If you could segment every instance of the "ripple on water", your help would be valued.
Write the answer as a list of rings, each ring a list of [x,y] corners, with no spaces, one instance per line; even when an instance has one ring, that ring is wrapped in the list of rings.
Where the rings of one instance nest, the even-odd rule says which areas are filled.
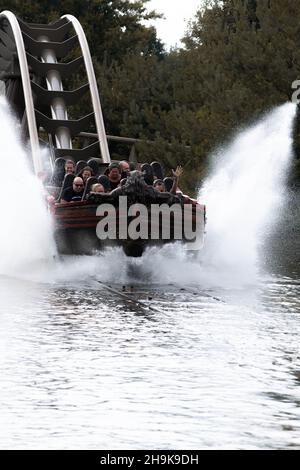
[[[94,281],[82,286],[73,284],[68,287],[9,281],[10,289],[5,289],[5,309],[1,311],[1,338],[6,346],[0,360],[2,383],[0,394],[2,409],[1,443],[3,448],[280,448],[298,447],[299,441],[299,311],[298,307],[299,286],[293,282],[277,280],[262,283],[246,306],[241,305],[241,293],[225,291],[226,303],[202,294],[221,296],[222,291],[179,291],[173,286],[155,286],[135,285],[129,297],[143,303],[156,307],[152,311],[95,285]],[[114,285],[115,290],[122,292],[122,286]]]

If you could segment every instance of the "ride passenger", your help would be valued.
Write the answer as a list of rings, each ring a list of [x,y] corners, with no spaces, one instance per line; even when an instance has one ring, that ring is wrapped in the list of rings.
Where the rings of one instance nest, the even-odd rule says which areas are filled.
[[[86,184],[88,177],[89,179],[92,175],[93,177],[93,171],[91,167],[87,166],[85,166],[77,176],[82,178],[82,179],[85,185]]]
[[[166,191],[164,183],[161,179],[157,179],[153,182],[153,186],[156,190],[160,192],[164,192]]]
[[[120,165],[121,172],[129,172],[130,170],[130,166],[128,161],[124,160],[123,160],[119,162],[119,167]]]
[[[74,174],[75,172],[75,165],[73,161],[71,160],[67,160],[64,167],[65,172],[65,176],[67,174]]]
[[[178,188],[178,184],[179,178],[182,174],[183,173],[183,169],[181,166],[177,166],[175,171],[172,168],[173,178],[173,183],[172,187],[170,191],[171,194],[176,194]],[[164,183],[161,179],[158,179],[154,181],[153,186],[157,191],[162,192],[166,192],[165,184]]]
[[[61,203],[69,203],[81,200],[83,195],[84,189],[84,184],[83,179],[79,177],[75,177],[72,185],[64,190],[61,199]]]
[[[123,160],[119,162],[119,165],[121,173],[121,180],[126,180],[131,170],[130,169],[130,165],[128,161],[124,160]]]
[[[104,193],[105,191],[105,190],[102,184],[98,183],[96,183],[91,186],[91,189],[90,193]]]
[[[170,191],[170,193],[175,194],[179,188],[178,187],[178,182],[180,177],[183,173],[183,169],[182,166],[178,165],[174,171],[172,168],[173,180],[173,185]]]
[[[108,168],[108,175],[107,175],[109,179],[110,185],[111,190],[113,190],[119,186],[121,179],[121,174],[120,165],[117,163],[111,163]]]

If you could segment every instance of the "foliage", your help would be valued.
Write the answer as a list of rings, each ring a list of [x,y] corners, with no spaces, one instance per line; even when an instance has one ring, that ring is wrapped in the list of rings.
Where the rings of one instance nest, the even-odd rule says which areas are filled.
[[[154,12],[147,12],[146,5],[149,0],[138,1],[120,0],[66,0],[62,1],[58,0],[40,0],[36,3],[29,0],[0,0],[0,10],[11,10],[23,20],[27,22],[47,24],[58,19],[65,14],[71,14],[78,18],[82,25],[87,36],[91,49],[91,53],[97,61],[105,60],[109,63],[112,59],[119,59],[127,52],[133,50],[137,53],[150,54],[162,54],[163,46],[156,36],[156,30],[152,27],[146,27],[142,22],[149,19],[153,19],[159,16]]]
[[[184,188],[194,189],[205,174],[210,153],[240,128],[275,106],[290,100],[293,91],[291,87],[293,81],[300,78],[300,37],[299,33],[300,15],[298,0],[206,0],[190,23],[184,39],[185,47],[165,52],[154,28],[146,26],[144,21],[157,16],[155,12],[147,13],[147,1],[111,0],[66,0],[62,3],[56,0],[35,2],[11,0],[0,1],[0,9],[11,9],[26,21],[47,22],[58,18],[61,14],[71,13],[80,20],[87,34],[92,51],[106,126],[108,134],[121,135],[145,140],[137,145],[137,150],[142,159],[148,161],[160,159],[167,170],[180,163],[185,166]],[[300,155],[300,119],[296,127],[295,144],[296,154]],[[296,160],[293,170],[293,183],[300,181],[300,160]],[[123,158],[128,156],[130,148],[120,145],[117,150]]]

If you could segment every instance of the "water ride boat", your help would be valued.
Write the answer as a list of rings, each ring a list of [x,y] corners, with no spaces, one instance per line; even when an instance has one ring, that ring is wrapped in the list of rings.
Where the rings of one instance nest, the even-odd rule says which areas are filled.
[[[178,241],[197,251],[202,248],[205,225],[205,206],[178,191],[171,193],[172,180],[165,178],[166,191],[160,193],[152,186],[154,177],[164,179],[163,171],[157,161],[150,165],[137,162],[134,153],[130,153],[129,162],[135,166],[135,171],[126,173],[117,189],[97,194],[89,191],[94,183],[101,182],[105,187],[105,179],[111,163],[108,141],[121,138],[106,135],[96,80],[88,44],[82,26],[73,15],[65,15],[50,24],[34,24],[24,22],[9,11],[2,11],[0,15],[0,78],[5,84],[5,94],[19,121],[23,142],[29,142],[30,159],[35,175],[40,176],[50,169],[51,175],[45,188],[54,198],[50,206],[54,219],[55,238],[59,252],[63,254],[91,254],[108,246],[121,246],[127,256],[141,256],[147,246],[158,245]],[[93,168],[93,176],[87,181],[83,195],[70,202],[62,202],[63,191],[74,183],[75,175],[63,175],[66,160],[73,160],[78,172],[88,165]],[[74,116],[82,97],[89,93],[90,97],[91,112],[82,117]],[[76,89],[70,90],[66,86],[80,67],[83,71],[87,81]],[[67,62],[68,58],[73,51],[81,50],[80,55]]]

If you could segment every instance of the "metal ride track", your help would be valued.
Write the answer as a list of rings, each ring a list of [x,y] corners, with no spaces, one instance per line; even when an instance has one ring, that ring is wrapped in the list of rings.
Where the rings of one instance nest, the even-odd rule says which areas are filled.
[[[11,11],[1,11],[0,16],[0,81],[4,82],[6,98],[21,124],[21,138],[25,147],[29,140],[30,148],[27,152],[36,175],[51,183],[45,188],[57,203],[61,200],[62,191],[69,186],[74,175],[65,175],[65,160],[71,158],[78,168],[94,163],[100,171],[105,171],[110,162],[110,157],[95,74],[89,49],[83,29],[77,19],[71,15],[65,15],[50,24],[39,24],[27,23],[16,17]],[[96,199],[87,201],[81,200],[71,206],[64,203],[51,206],[55,222],[55,236],[59,252],[63,254],[89,254],[95,250],[102,250],[106,245],[105,241],[100,243],[96,233],[96,229],[99,218],[96,212],[96,207],[107,200],[106,196],[112,197],[113,203],[117,205],[115,193],[103,195]],[[139,186],[138,178],[132,177],[132,182],[128,180],[128,189],[120,188],[123,195],[133,193],[134,197],[130,204],[146,200],[148,205],[146,222],[148,227],[152,217],[152,202],[172,204],[179,201],[184,209],[189,209],[186,225],[195,226],[196,221],[197,207],[200,209],[199,230],[201,237],[197,240],[202,246],[205,221],[205,206],[199,206],[196,201],[183,195],[181,199],[168,193],[157,194],[145,184]],[[120,227],[125,226],[126,238],[116,240],[122,246],[127,256],[137,257],[141,256],[150,239],[130,239],[127,230],[130,219],[122,219]],[[172,228],[168,240],[175,241],[175,227],[179,226],[182,241],[188,241],[183,224],[183,210],[177,215],[173,211]],[[162,234],[162,217],[155,223],[159,231],[153,242],[160,244],[166,242]],[[128,159],[136,160],[134,153]],[[87,184],[86,191],[90,190]]]
[[[6,96],[22,124],[22,134],[25,141],[29,137],[33,167],[36,174],[44,169],[44,155],[41,149],[45,146],[49,148],[52,167],[56,158],[69,156],[76,161],[83,160],[94,157],[101,157],[103,163],[110,163],[110,158],[98,90],[89,47],[82,27],[77,19],[71,15],[64,15],[58,20],[49,24],[34,24],[24,22],[9,11],[2,11],[0,15],[0,78],[5,84]],[[75,106],[88,90],[90,94],[91,108],[92,112],[78,119],[69,119],[68,112],[68,107]],[[64,89],[64,83],[74,76],[83,63],[87,82],[78,88],[71,90]],[[80,147],[78,134],[86,131],[90,132],[92,125],[95,129],[97,140]],[[68,61],[68,55],[80,50],[82,54]],[[73,147],[76,138],[76,148]]]

